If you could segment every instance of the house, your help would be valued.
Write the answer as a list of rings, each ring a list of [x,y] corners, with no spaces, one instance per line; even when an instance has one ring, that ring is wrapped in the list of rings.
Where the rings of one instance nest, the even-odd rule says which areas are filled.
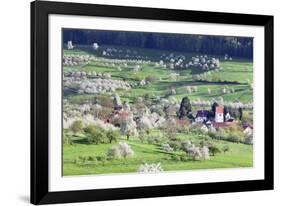
[[[209,112],[208,110],[199,110],[198,109],[197,114],[195,118],[195,122],[200,123],[206,122],[208,120],[208,116]]]
[[[223,106],[217,106],[215,112],[215,122],[220,123],[224,122],[224,110]]]
[[[233,116],[232,118],[229,112],[227,112],[225,116],[225,121],[228,122],[233,122],[234,120]]]
[[[253,129],[249,126],[245,128],[243,132],[246,136],[250,136],[253,135]]]

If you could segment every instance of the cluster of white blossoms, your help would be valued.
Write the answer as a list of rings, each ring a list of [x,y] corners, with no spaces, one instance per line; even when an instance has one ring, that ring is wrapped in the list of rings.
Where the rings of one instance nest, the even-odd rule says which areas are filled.
[[[186,88],[185,88],[187,93],[190,94],[194,92],[197,92],[198,91],[198,87],[196,86],[186,86]]]
[[[200,56],[192,57],[188,64],[188,68],[189,66],[198,67],[202,69],[202,70],[206,70],[220,68],[220,62],[218,58],[214,58],[214,57],[211,58],[206,55],[202,56],[202,55]]]
[[[230,102],[224,101],[222,97],[220,99],[216,100],[217,99],[207,100],[203,100],[199,99],[191,101],[192,106],[199,106],[203,107],[206,106],[210,106],[215,102],[216,102],[222,105],[226,106],[230,108],[236,109],[240,108],[245,109],[253,109],[253,103],[251,102],[246,103],[240,102]]]
[[[164,150],[166,152],[172,152],[173,150],[173,149],[167,142],[166,144],[162,144],[161,148],[162,146],[162,150]]]
[[[109,79],[102,79],[98,78],[100,79],[89,79],[81,81],[81,80],[70,79],[65,81],[64,83],[64,87],[74,89],[79,93],[83,93],[92,94],[110,92],[115,92],[116,89],[123,89],[128,90],[131,88],[129,83],[125,82],[125,81]]]
[[[166,120],[164,117],[155,112],[151,112],[151,110],[150,109],[146,109],[145,111],[140,114],[139,112],[139,114],[136,122],[139,129],[143,129],[145,130],[154,128],[158,128],[162,127]]]
[[[112,47],[113,48],[108,48],[103,50],[102,52],[102,56],[107,57],[115,58],[132,59],[139,59],[146,60],[150,58],[144,53],[139,52],[135,50],[125,49],[120,48],[116,48]]]
[[[176,55],[173,53],[168,54],[164,53],[160,56],[160,60],[161,59],[157,64],[162,67],[164,68],[177,69],[184,69],[185,67],[186,57],[183,55]]]
[[[189,141],[188,141],[184,143],[183,142],[182,147],[187,154],[191,156],[193,160],[208,160],[210,158],[209,155],[209,151],[208,147],[204,146],[202,147],[198,147],[193,144]]]
[[[157,104],[151,106],[150,109],[152,111],[164,111],[164,109],[168,110],[177,111],[180,107],[180,103],[176,98],[172,97],[168,98],[170,99],[164,98],[159,98],[158,96],[157,103]],[[152,113],[153,115],[153,112]]]
[[[125,158],[130,157],[134,155],[134,152],[130,146],[131,145],[129,145],[125,142],[119,142],[118,144],[113,146],[109,149],[107,154],[110,158],[117,159],[121,158],[121,157]]]
[[[64,55],[63,58],[63,66],[72,66],[88,63],[93,60],[95,59],[95,57],[90,55]]]
[[[78,121],[82,121],[84,125],[94,125],[105,130],[106,131],[111,131],[118,130],[119,128],[114,126],[113,124],[105,122],[97,118],[95,118],[91,115],[89,114],[85,114],[87,115],[83,115],[80,117],[73,117],[67,118],[63,120],[63,128],[66,129],[70,128],[70,126],[74,123],[72,122]]]
[[[191,67],[196,67],[202,69],[203,71],[207,71],[210,69],[216,69],[220,68],[220,63],[219,59],[214,57],[210,57],[207,55],[199,55],[192,57],[189,60],[185,55],[181,54],[176,55],[173,53],[167,54],[163,53],[160,57],[160,61],[155,63],[155,66],[158,67],[173,69],[187,69]]]
[[[121,122],[120,126],[120,130],[123,135],[132,136],[138,136],[137,126],[135,120],[134,122],[133,115],[131,114],[129,114],[127,118],[120,121]]]
[[[169,76],[170,79],[174,81],[178,80],[178,79],[180,75],[177,73],[171,73]]]
[[[150,61],[134,59],[117,59],[111,58],[113,59],[105,58],[98,58],[94,59],[96,64],[98,64],[102,66],[105,66],[114,68],[123,67],[127,67],[132,66],[145,64],[150,63]]]
[[[224,60],[227,60],[232,61],[232,57],[227,54],[225,54]]]
[[[140,165],[140,166],[138,170],[139,173],[155,173],[162,172],[163,170],[161,166],[161,163],[158,163],[154,164],[156,163],[148,164],[147,163]]]
[[[234,93],[235,92],[235,88],[231,88],[227,85],[225,85],[222,89],[221,87],[221,92],[224,94],[230,93]]]
[[[139,86],[143,86],[147,84],[145,80],[141,80],[139,83]]]
[[[78,71],[74,71],[72,72],[67,72],[64,74],[66,77],[77,78],[75,79],[84,78],[96,78],[94,77],[107,78],[107,79],[111,78],[111,74],[109,73],[104,73],[98,72],[92,71],[94,72]]]

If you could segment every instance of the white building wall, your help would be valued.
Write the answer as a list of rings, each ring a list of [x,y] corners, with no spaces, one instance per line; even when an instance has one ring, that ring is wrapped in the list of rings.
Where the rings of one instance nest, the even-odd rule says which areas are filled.
[[[215,118],[215,122],[224,122],[223,113],[216,113]]]

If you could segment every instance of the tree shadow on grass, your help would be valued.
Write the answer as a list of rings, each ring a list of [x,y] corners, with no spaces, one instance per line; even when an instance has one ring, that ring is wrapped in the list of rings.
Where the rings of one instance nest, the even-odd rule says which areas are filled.
[[[90,144],[87,138],[83,138],[81,139],[77,139],[73,140],[73,143],[78,144],[85,144],[89,145]]]

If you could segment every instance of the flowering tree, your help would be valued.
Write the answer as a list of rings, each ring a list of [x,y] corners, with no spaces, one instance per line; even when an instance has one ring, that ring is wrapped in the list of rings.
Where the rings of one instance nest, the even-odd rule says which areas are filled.
[[[71,124],[70,129],[72,132],[76,134],[77,133],[82,131],[83,129],[83,122],[81,120],[77,120],[75,121]]]
[[[202,155],[202,159],[206,160],[210,159],[209,155],[209,151],[208,147],[204,146],[201,148],[200,147],[200,151]]]
[[[99,46],[97,43],[94,43],[93,45],[93,49],[96,50],[98,50]]]
[[[120,130],[122,134],[127,136],[127,140],[129,140],[130,136],[134,136],[138,135],[136,122],[133,119],[133,115],[129,113],[127,115],[123,115],[120,119]]]
[[[124,142],[119,142],[119,144],[117,145],[112,146],[108,151],[107,155],[111,158],[113,159],[117,159],[122,157],[125,158],[130,157],[134,155],[134,152],[128,144]]]
[[[163,170],[161,166],[161,163],[153,164],[155,163],[150,164],[144,163],[146,164],[143,164],[139,167],[138,172],[143,173],[155,173],[162,172]]]
[[[114,109],[121,109],[122,107],[122,103],[118,94],[115,94],[113,100],[114,105]]]
[[[119,145],[118,146],[121,154],[124,158],[129,157],[134,155],[134,152],[129,145],[125,142],[119,142]]]

